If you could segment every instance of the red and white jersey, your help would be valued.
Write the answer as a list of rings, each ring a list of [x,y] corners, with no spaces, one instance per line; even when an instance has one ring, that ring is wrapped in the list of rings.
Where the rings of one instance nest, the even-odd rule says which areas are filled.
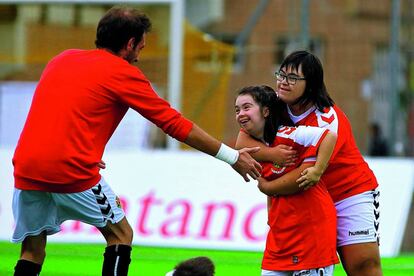
[[[298,158],[294,166],[284,167],[280,167],[274,164],[270,166],[268,162],[262,164],[266,165],[262,168],[262,176],[267,179],[276,178],[292,170],[297,167],[303,162],[315,162],[318,146],[328,132],[328,130],[316,127],[301,126],[297,127],[282,126],[280,127],[273,143],[271,146],[275,146],[279,144],[287,145],[293,147],[297,152]]]
[[[360,193],[375,189],[378,185],[377,181],[372,171],[363,158],[355,142],[349,121],[344,113],[336,105],[329,108],[325,108],[322,113],[315,107],[311,108],[303,114],[296,116],[289,112],[292,121],[297,125],[315,126],[328,129],[333,132],[337,133],[338,136],[335,148],[328,167],[321,178],[325,182],[328,190],[334,202],[337,202],[341,200]]]
[[[269,231],[262,263],[262,269],[271,270],[298,270],[325,267],[339,262],[336,252],[336,211],[331,198],[323,182],[319,183],[306,191],[287,196],[276,196],[272,198],[268,216]],[[280,127],[272,147],[282,143],[293,147],[298,153],[297,165],[281,168],[269,162],[262,162],[263,169],[262,174],[269,181],[277,178],[299,166],[303,162],[315,162],[318,147],[329,130],[320,128],[299,126],[300,127]]]

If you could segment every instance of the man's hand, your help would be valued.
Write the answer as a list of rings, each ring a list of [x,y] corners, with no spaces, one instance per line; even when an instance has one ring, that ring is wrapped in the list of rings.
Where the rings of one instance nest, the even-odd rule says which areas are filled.
[[[106,164],[102,159],[97,165],[97,167],[101,169],[105,169],[106,168]]]
[[[298,178],[296,182],[299,184],[299,187],[304,189],[305,190],[309,189],[311,187],[317,183],[320,179],[322,175],[322,172],[316,168],[314,167],[310,167],[301,172],[301,177]]]
[[[233,169],[235,170],[243,177],[246,182],[249,182],[250,180],[248,177],[248,175],[254,179],[258,179],[256,178],[260,177],[262,168],[260,164],[252,158],[250,154],[259,151],[260,149],[259,147],[256,147],[252,148],[245,148],[238,150],[239,153],[239,157],[237,161],[234,165],[232,165]]]
[[[291,146],[289,146],[282,144],[280,144],[273,148],[272,147],[272,151],[277,158],[276,163],[277,165],[281,167],[285,167],[295,165],[297,158],[297,154],[296,150],[293,150]]]

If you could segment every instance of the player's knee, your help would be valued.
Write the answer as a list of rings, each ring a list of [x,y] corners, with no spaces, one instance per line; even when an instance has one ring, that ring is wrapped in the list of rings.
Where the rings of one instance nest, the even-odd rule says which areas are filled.
[[[22,251],[21,258],[22,259],[28,260],[34,262],[34,263],[43,264],[44,261],[46,256],[46,252],[45,250],[40,248],[34,249],[35,248],[31,248]]]
[[[113,231],[112,231],[112,235],[115,240],[116,245],[117,244],[121,244],[132,245],[133,233],[132,227],[128,224],[130,223],[123,223],[119,225],[118,226],[118,227],[112,230],[115,230]]]
[[[36,249],[30,252],[32,254],[33,254],[34,259],[38,260],[39,262],[40,260],[42,264],[46,256],[46,252],[44,248],[39,248],[37,249]]]
[[[349,275],[358,276],[380,276],[382,275],[381,268],[380,260],[377,258],[365,258],[356,263],[350,268],[350,272]]]
[[[45,242],[43,240],[36,238],[28,237],[23,241],[22,246],[21,254],[21,258],[41,264],[43,263],[46,256],[45,246]]]
[[[106,239],[108,245],[123,244],[127,245],[131,245],[132,243],[133,236],[133,232],[132,228],[126,219],[124,219],[119,222],[114,224],[110,223],[109,223],[103,228],[98,228]]]
[[[123,233],[123,237],[122,238],[125,242],[125,244],[132,244],[133,236],[133,231],[132,227],[128,224],[127,223],[122,232]]]
[[[44,250],[42,250],[38,252],[37,251],[36,255],[40,262],[39,263],[43,264],[44,261],[46,257],[46,251]]]

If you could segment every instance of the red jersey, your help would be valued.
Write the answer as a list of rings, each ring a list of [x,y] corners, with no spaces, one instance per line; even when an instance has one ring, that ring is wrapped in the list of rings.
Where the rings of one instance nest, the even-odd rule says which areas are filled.
[[[267,238],[261,269],[287,271],[317,268],[331,265],[339,262],[336,252],[336,211],[331,198],[323,182],[319,183],[306,191],[287,196],[277,196],[271,197],[271,205],[268,216],[268,223],[270,227]],[[302,126],[297,128],[293,127],[284,127],[280,128],[272,146],[283,144],[291,146],[298,152],[298,159],[295,166],[279,168],[268,162],[262,163],[263,169],[262,175],[268,180],[273,180],[294,169],[304,162],[315,162],[318,147],[323,138],[327,133],[326,129]]]
[[[376,178],[366,162],[365,161],[356,145],[352,132],[351,126],[345,114],[336,106],[325,109],[321,112],[315,106],[299,116],[295,116],[290,112],[290,116],[293,122],[297,125],[315,126],[328,129],[333,132],[337,133],[337,142],[328,167],[321,178],[326,184],[329,192],[334,202],[336,202],[360,193],[375,189],[378,185]]]
[[[101,178],[97,165],[103,154],[105,146],[128,109],[132,108],[161,128],[164,132],[181,141],[186,139],[193,126],[192,122],[186,119],[178,112],[170,107],[169,103],[158,96],[152,88],[150,83],[140,70],[121,58],[101,49],[91,50],[76,50],[72,49],[63,52],[50,61],[43,72],[34,94],[30,110],[13,158],[15,187],[19,189],[69,193],[83,191],[95,185]]]

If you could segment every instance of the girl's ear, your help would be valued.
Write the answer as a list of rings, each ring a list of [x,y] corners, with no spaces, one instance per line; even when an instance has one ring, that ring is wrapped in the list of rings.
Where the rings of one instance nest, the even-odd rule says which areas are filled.
[[[264,107],[263,110],[263,117],[266,118],[270,115],[270,112],[268,107]]]

